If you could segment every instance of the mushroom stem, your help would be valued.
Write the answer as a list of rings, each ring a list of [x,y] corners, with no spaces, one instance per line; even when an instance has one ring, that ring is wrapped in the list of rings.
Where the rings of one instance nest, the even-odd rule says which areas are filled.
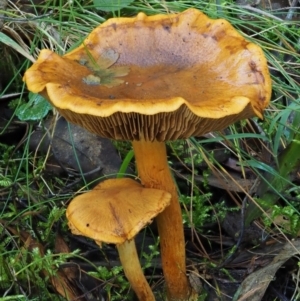
[[[139,300],[144,301],[155,301],[155,298],[151,289],[145,277],[140,264],[134,240],[133,239],[129,241],[126,241],[122,244],[117,245],[118,250],[120,259],[126,276],[137,296]]]
[[[148,188],[152,188],[161,189],[167,191],[172,195],[171,204],[162,212],[156,218],[160,239],[160,243],[162,262],[162,266],[166,283],[167,297],[169,301],[189,300],[192,292],[186,275],[185,248],[185,244],[182,219],[181,210],[178,198],[177,188],[174,181],[168,165],[165,143],[156,141],[152,142],[141,140],[132,142],[136,160],[136,164],[139,176],[143,185]]]

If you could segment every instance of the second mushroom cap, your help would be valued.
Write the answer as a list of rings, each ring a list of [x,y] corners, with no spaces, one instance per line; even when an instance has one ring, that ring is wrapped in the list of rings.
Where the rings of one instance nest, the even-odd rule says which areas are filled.
[[[157,189],[145,188],[140,184],[133,180],[128,178],[110,179],[100,183],[92,190],[74,198],[68,207],[66,213],[70,228],[74,234],[87,236],[95,240],[99,243],[103,242],[108,243],[121,244],[127,240],[130,240],[156,216],[170,203],[171,195],[167,192]]]

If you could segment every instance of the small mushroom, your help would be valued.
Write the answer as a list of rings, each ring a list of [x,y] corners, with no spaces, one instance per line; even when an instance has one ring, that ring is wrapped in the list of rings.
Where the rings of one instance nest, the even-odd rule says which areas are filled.
[[[168,166],[165,141],[188,138],[223,129],[236,121],[254,116],[263,117],[263,111],[269,103],[271,94],[271,81],[266,60],[261,48],[246,40],[225,20],[212,20],[196,9],[190,9],[178,14],[147,16],[142,12],[133,18],[114,18],[105,22],[94,30],[79,47],[62,57],[48,50],[43,50],[37,61],[25,74],[24,79],[32,92],[43,94],[66,119],[104,137],[120,140],[130,140],[133,144],[139,177],[145,187],[166,190],[172,194],[171,204],[156,218],[160,237],[162,263],[166,284],[168,300],[193,300],[197,297],[192,292],[186,276],[185,247],[181,210],[178,200],[177,189]]]
[[[99,184],[91,191],[74,198],[68,207],[66,213],[70,228],[73,234],[78,235],[82,235],[93,239],[101,246],[101,242],[116,244],[125,274],[140,301],[155,301],[154,296],[141,268],[135,245],[134,238],[139,231],[152,221],[152,219],[165,209],[170,203],[171,195],[167,192],[161,190],[145,188],[134,180],[127,178],[111,179],[104,181]]]

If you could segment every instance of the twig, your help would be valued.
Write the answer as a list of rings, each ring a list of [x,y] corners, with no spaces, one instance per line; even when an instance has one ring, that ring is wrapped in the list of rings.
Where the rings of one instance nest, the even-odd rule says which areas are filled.
[[[275,20],[283,22],[281,21],[284,21],[280,18],[275,16],[270,13],[264,11],[260,9],[253,7],[249,5],[242,5],[239,7],[241,7],[248,10],[253,11],[257,13],[268,17]]]
[[[285,19],[286,20],[291,21],[292,18],[294,13],[297,9],[297,4],[298,0],[293,0],[293,1],[290,6],[289,10]],[[300,1],[299,2],[300,4]]]
[[[0,96],[0,100],[3,99],[5,99],[18,96],[22,94],[21,92],[19,93],[15,92],[17,93],[13,93]]]
[[[17,22],[27,23],[35,20],[42,19],[46,17],[48,17],[54,14],[54,13],[52,10],[51,12],[38,16],[37,16],[30,18],[14,18],[3,16],[1,13],[0,17],[0,20],[3,19],[1,20]],[[1,1],[0,3],[0,10],[1,8]],[[1,25],[1,21],[0,21],[0,25]]]

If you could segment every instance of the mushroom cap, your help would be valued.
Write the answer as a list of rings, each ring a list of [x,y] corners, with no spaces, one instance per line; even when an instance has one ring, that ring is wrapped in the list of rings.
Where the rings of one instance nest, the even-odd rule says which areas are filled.
[[[222,19],[212,20],[196,9],[189,9],[181,13],[177,14],[146,16],[143,12],[132,18],[112,18],[93,30],[80,46],[62,57],[48,50],[42,50],[36,63],[25,72],[24,79],[30,91],[44,95],[66,119],[104,137],[123,140],[154,140],[163,141],[202,135],[208,132],[222,129],[239,120],[255,116],[263,118],[263,111],[269,103],[271,94],[271,81],[265,57],[260,47],[248,41],[237,32],[227,21]]]
[[[73,234],[86,236],[95,240],[101,245],[101,242],[119,244],[131,239],[167,206],[170,204],[171,194],[162,190],[149,188],[145,188],[140,184],[133,180],[128,178],[122,178],[120,179],[109,179],[104,181],[99,184],[91,191],[76,197],[72,200],[67,209],[66,215],[69,222],[69,226]]]

